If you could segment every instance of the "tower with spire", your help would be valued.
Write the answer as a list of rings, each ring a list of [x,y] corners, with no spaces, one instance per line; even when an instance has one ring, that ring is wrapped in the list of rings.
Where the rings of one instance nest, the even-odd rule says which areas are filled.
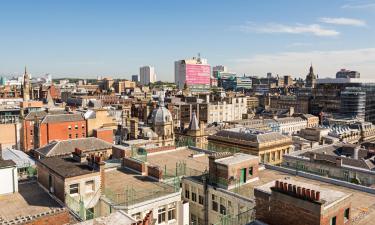
[[[306,77],[306,84],[305,86],[310,88],[314,88],[316,83],[316,79],[317,79],[314,73],[312,63],[309,70],[309,74]]]
[[[26,66],[25,65],[25,70],[24,72],[23,79],[22,96],[24,101],[29,101],[30,99],[30,80],[29,75],[28,75]]]

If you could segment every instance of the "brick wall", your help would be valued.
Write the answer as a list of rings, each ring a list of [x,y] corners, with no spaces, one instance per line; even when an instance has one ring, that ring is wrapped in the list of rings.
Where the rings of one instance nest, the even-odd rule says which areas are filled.
[[[146,166],[144,162],[140,161],[130,158],[123,158],[123,166],[139,172],[142,174],[144,174],[146,171]]]
[[[99,139],[103,140],[112,144],[113,144],[114,135],[113,134],[113,130],[111,129],[94,129],[93,132],[93,136]]]
[[[63,211],[58,212],[44,216],[40,217],[29,222],[23,223],[26,225],[57,225],[70,224],[71,220],[72,220],[70,215],[68,211],[67,210],[63,210]]]
[[[162,180],[162,177],[163,171],[159,166],[149,165],[147,167],[147,172],[148,176],[155,178],[158,180]]]
[[[152,148],[146,149],[146,150],[148,154],[153,153],[166,151],[175,149],[177,147],[173,146],[161,146],[163,147]]]

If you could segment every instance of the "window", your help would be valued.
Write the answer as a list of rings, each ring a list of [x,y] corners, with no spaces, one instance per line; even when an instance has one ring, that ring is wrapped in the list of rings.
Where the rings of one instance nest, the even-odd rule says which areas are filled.
[[[70,135],[69,133],[69,139],[73,138],[72,137],[71,133]]]
[[[199,200],[199,204],[203,205],[204,203],[204,197],[201,195],[199,195],[198,200]]]
[[[330,225],[336,225],[336,216],[335,216],[331,218]]]
[[[214,201],[212,201],[212,210],[216,211],[217,213],[218,211],[218,203]]]
[[[166,218],[166,211],[165,207],[158,209],[158,222],[159,224],[165,222]]]
[[[253,174],[253,167],[249,167],[248,172],[249,170],[249,175],[252,176]]]
[[[193,214],[191,214],[191,224],[195,225],[196,223],[197,225],[197,216]]]
[[[93,180],[89,181],[88,180],[85,184],[85,186],[86,188],[85,187],[86,192],[94,192],[95,190],[95,184]]]
[[[225,215],[226,215],[226,207],[224,205],[220,204],[220,214]]]
[[[75,129],[78,130],[78,125],[75,125]]]
[[[350,210],[348,207],[347,209],[345,209],[344,216],[344,220],[345,224],[349,219],[350,215]]]
[[[190,193],[188,189],[186,189],[185,192],[185,198],[189,198],[188,199],[190,198]]]
[[[82,137],[85,137],[85,133],[82,133]]]
[[[168,220],[172,220],[176,219],[176,208],[174,207],[170,208],[168,210]]]
[[[192,201],[196,202],[197,201],[197,197],[196,193],[192,192]]]
[[[78,138],[78,134],[75,134],[75,138]]]
[[[73,194],[79,194],[79,184],[71,184],[69,188],[70,190],[70,192],[68,193]]]
[[[69,130],[73,129],[72,128],[69,124],[68,129]]]

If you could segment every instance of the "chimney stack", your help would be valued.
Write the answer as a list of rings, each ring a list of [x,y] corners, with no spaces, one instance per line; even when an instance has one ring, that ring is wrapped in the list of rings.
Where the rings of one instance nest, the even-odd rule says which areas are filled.
[[[336,166],[341,167],[342,165],[342,158],[341,157],[337,157],[336,160]]]

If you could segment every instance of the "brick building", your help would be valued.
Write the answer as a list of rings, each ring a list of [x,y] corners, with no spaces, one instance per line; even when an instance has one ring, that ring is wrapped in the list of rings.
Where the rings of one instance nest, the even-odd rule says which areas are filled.
[[[321,187],[291,180],[277,180],[255,188],[254,194],[256,199],[256,208],[255,210],[257,219],[270,225],[298,225],[302,224],[307,225],[347,225],[351,224],[351,196],[353,195],[329,189],[321,188]]]
[[[25,117],[22,126],[22,147],[23,151],[27,152],[33,149],[39,148],[44,146],[53,141],[58,140],[66,140],[70,139],[83,138],[87,136],[86,127],[86,121],[81,114],[48,114],[43,111],[39,112],[31,113]]]

